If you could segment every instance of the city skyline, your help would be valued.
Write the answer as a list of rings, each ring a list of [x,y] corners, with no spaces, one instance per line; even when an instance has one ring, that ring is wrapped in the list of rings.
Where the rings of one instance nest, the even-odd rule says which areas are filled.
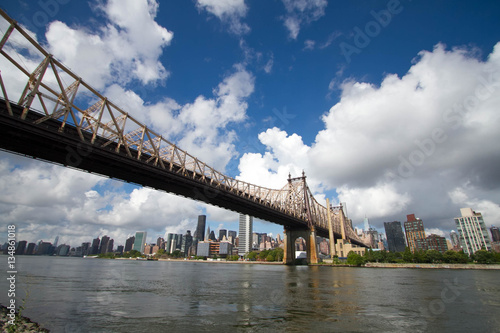
[[[136,231],[135,235],[126,239],[125,244],[114,247],[114,240],[106,235],[81,244],[81,247],[63,243],[58,246],[59,234],[55,238],[53,244],[42,240],[36,243],[16,240],[15,255],[47,255],[83,257],[101,255],[107,256],[111,252],[111,257],[122,255],[132,250],[147,256],[157,256],[172,255],[176,258],[183,257],[218,257],[234,259],[233,255],[237,254],[240,258],[253,251],[260,251],[286,247],[286,241],[283,243],[279,234],[274,238],[265,233],[252,232],[252,216],[239,214],[239,231],[220,229],[216,238],[214,231],[207,225],[205,237],[206,215],[198,215],[198,225],[193,238],[190,230],[186,230],[185,234],[166,234],[164,238],[159,235],[155,243],[147,243],[146,232]],[[408,251],[418,256],[429,250],[436,251],[442,254],[450,250],[453,252],[460,251],[471,257],[476,251],[484,249],[491,252],[500,252],[500,233],[494,225],[487,230],[481,213],[468,208],[461,208],[461,217],[454,219],[459,233],[451,230],[450,239],[432,233],[425,237],[423,221],[409,213],[403,229],[400,221],[384,222],[385,235],[380,233],[370,226],[368,218],[364,218],[363,229],[357,229],[358,236],[370,245],[368,249],[376,251],[385,251],[402,253]],[[367,248],[353,246],[347,239],[338,238],[334,247],[337,255],[344,259],[350,251],[363,256]],[[328,257],[330,250],[329,239],[316,236],[316,254]],[[301,250],[309,256],[305,238],[298,237],[295,241],[295,254],[299,259]],[[5,255],[10,248],[7,241],[0,247]]]
[[[372,225],[381,231],[384,222],[401,219],[405,212],[418,212],[432,233],[449,232],[449,218],[462,207],[470,206],[482,212],[488,227],[500,221],[500,187],[497,166],[500,156],[498,150],[484,142],[499,142],[495,107],[499,101],[499,23],[494,14],[500,5],[491,1],[486,6],[460,0],[460,5],[438,4],[430,12],[424,2],[388,1],[359,6],[350,2],[315,1],[302,8],[287,1],[265,2],[242,1],[215,4],[204,0],[175,3],[148,1],[100,1],[70,2],[49,7],[45,2],[28,3],[18,0],[3,4],[3,8],[27,29],[53,55],[113,101],[186,151],[230,176],[276,189],[286,184],[287,174],[300,175],[303,169],[319,202],[347,203],[348,215],[356,226],[365,215],[370,217]],[[205,213],[217,228],[232,229],[238,215],[199,202],[6,153],[0,152],[1,183],[0,206],[4,225],[16,223],[20,237],[44,239],[56,233],[79,244],[84,235],[110,235],[123,240],[137,223],[152,236],[194,228],[197,216]],[[282,233],[282,227],[255,219],[254,229],[275,234]],[[1,62],[3,76],[13,83],[8,67]],[[23,53],[25,65],[37,64],[28,53]],[[136,20],[130,20],[126,12],[137,12]],[[3,31],[7,30],[4,20],[0,24]],[[459,17],[467,17],[466,25]]]
[[[419,231],[424,233],[420,237],[424,236],[423,241],[426,244],[418,249],[426,250],[428,239],[438,236],[444,238],[452,244],[462,245],[459,240],[457,232],[452,229],[444,236],[430,232],[428,228],[424,228],[422,221],[413,214],[408,214],[403,226],[400,221],[384,222],[383,232],[371,226],[367,217],[360,223],[361,227],[353,226],[358,235],[366,236],[372,234],[376,235],[372,248],[379,249],[376,242],[378,240],[388,242],[389,246],[386,250],[391,251],[395,251],[397,247],[400,251],[403,246],[409,247],[412,252],[416,251],[408,240],[408,235],[415,231],[414,226],[406,223],[413,221],[419,223]],[[150,235],[148,242],[147,232],[137,231],[128,235],[123,243],[120,242],[116,243],[116,247],[121,246],[126,249],[127,243],[130,239],[134,239],[141,235],[138,239],[144,239],[140,250],[135,248],[138,243],[133,241],[130,245],[132,249],[144,252],[144,246],[148,245],[155,244],[157,239],[167,239],[168,235],[173,235],[191,233],[194,241],[207,241],[207,239],[208,233],[218,235],[217,240],[221,240],[221,231],[224,231],[224,235],[228,237],[231,232],[235,238],[240,237],[241,227],[245,234],[247,230],[251,231],[250,235],[266,235],[270,236],[274,239],[280,239],[283,233],[279,233],[275,234],[253,230],[253,217],[249,217],[250,221],[249,226],[246,225],[247,218],[244,214],[239,214],[238,226],[237,231],[223,228],[220,226],[216,229],[210,230],[210,224],[206,220],[206,215],[200,215],[197,217],[198,225],[193,229],[187,229],[182,232],[166,233],[163,235]],[[495,236],[499,235],[498,229],[495,225],[491,225],[486,232],[492,241],[495,241]],[[111,239],[111,247],[114,248],[113,245],[114,238],[105,234],[99,235],[93,239],[94,243],[98,240],[97,245],[100,250],[99,240],[104,238]],[[53,245],[62,240],[62,245],[69,245],[72,247],[77,247],[66,241],[56,234]],[[45,241],[41,239],[32,242],[25,239],[19,240],[18,241],[29,243],[38,244]],[[399,245],[394,245],[394,232],[403,232],[396,237]],[[464,211],[476,213],[472,208],[461,208],[461,214]],[[197,239],[198,231],[201,227],[207,234],[200,231],[202,238]],[[480,212],[476,212],[481,216],[481,220],[484,226],[484,221]],[[425,229],[428,233],[428,237],[425,239]],[[453,218],[454,223],[457,223],[457,218]],[[388,229],[390,233],[388,241]],[[393,226],[397,222],[397,227]]]

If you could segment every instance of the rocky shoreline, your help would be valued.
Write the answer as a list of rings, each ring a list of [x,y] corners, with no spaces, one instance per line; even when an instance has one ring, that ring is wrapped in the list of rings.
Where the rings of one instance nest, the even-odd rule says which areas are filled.
[[[31,321],[29,318],[23,316],[17,317],[17,311],[16,314],[16,318],[15,323],[12,327],[9,323],[10,318],[8,317],[9,309],[1,304],[0,306],[0,330],[3,332],[21,332],[25,333],[50,332],[50,331],[44,328],[40,327],[40,325]]]

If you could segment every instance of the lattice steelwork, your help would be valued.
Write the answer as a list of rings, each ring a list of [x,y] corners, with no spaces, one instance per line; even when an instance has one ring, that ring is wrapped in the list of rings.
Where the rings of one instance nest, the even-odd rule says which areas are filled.
[[[0,9],[0,13],[5,21],[0,23],[0,28],[8,26],[0,42],[0,67],[5,73],[0,72],[0,84],[9,114],[13,116],[10,101],[25,108],[20,116],[24,120],[29,110],[41,110],[44,116],[35,122],[39,124],[51,119],[61,121],[59,131],[63,133],[66,123],[75,126],[81,141],[104,147],[113,144],[118,152],[124,150],[129,157],[182,175],[188,178],[202,182],[214,189],[227,191],[305,221],[308,225],[328,229],[327,214],[326,208],[318,203],[307,186],[306,177],[289,178],[287,185],[278,190],[262,187],[226,176],[173,144],[126,112],[102,95],[50,54],[13,20]],[[338,209],[333,209],[334,233],[341,234],[341,229]],[[362,242],[350,227],[346,227],[346,237]],[[32,59],[39,59],[36,64]]]

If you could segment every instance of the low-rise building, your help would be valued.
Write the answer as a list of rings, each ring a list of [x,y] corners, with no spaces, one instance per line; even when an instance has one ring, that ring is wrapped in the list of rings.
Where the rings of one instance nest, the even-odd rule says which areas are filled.
[[[350,243],[346,240],[340,239],[336,241],[336,253],[339,258],[347,258],[347,255],[352,251],[357,254],[362,255],[364,255],[366,249],[364,247],[360,247]]]
[[[440,236],[435,234],[432,234],[426,237],[427,247],[430,250],[436,250],[442,253],[446,252],[448,249],[448,245],[446,240],[445,237]]]
[[[198,242],[197,253],[196,255],[202,257],[210,257],[217,256],[222,258],[233,255],[234,251],[234,247],[230,242],[226,241],[222,242],[218,242],[202,241],[203,242]]]

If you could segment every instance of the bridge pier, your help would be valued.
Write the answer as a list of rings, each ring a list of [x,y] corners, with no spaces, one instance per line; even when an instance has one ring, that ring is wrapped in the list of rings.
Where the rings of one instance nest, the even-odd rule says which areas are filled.
[[[284,228],[284,258],[283,260],[284,264],[291,265],[295,264],[295,242],[297,238],[302,237],[306,242],[307,264],[314,264],[318,263],[317,247],[316,240],[316,231],[314,227],[311,227],[307,229],[296,229],[292,230]]]

